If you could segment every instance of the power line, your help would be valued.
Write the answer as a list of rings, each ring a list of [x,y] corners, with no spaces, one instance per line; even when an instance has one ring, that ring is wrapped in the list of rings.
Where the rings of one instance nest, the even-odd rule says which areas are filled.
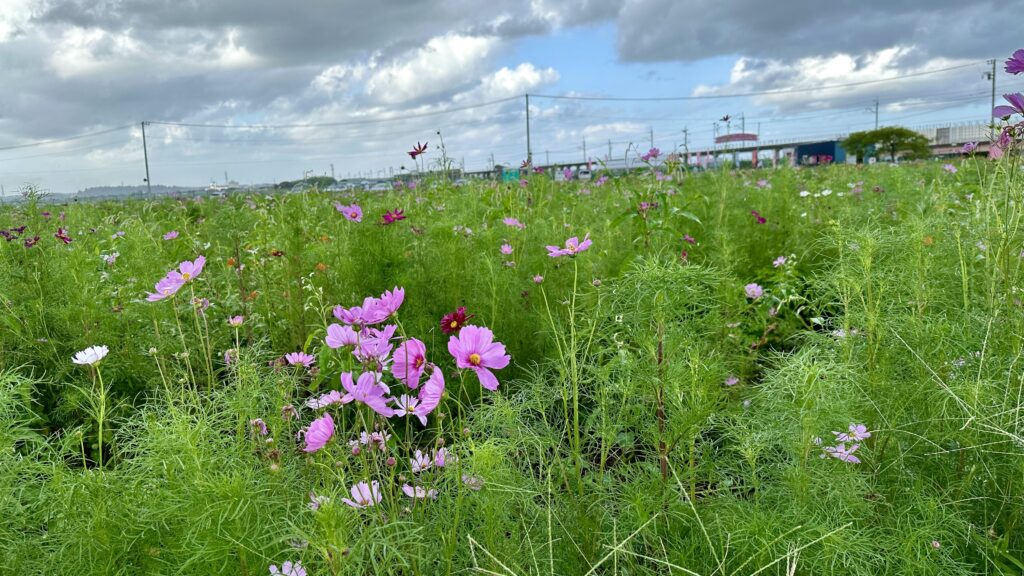
[[[821,90],[852,87],[876,84],[941,73],[974,66],[988,61],[980,61],[956,66],[881,79],[862,81],[850,83],[821,86],[810,88],[802,88],[755,91],[733,94],[715,94],[691,96],[651,97],[607,97],[529,94],[533,97],[549,99],[570,100],[613,101],[683,101],[740,98],[752,96],[756,96],[810,92]]]
[[[42,146],[70,141],[111,133],[117,131],[133,128],[135,124],[130,124],[107,129],[103,130],[64,138],[39,141],[29,143],[0,147],[0,151],[19,149]]]

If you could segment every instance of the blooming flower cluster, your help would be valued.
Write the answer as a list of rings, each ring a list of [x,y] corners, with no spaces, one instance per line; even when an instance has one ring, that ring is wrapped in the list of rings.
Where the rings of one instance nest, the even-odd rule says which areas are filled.
[[[854,454],[860,447],[863,440],[870,438],[872,434],[865,425],[861,424],[851,423],[846,432],[831,432],[835,437],[836,444],[832,446],[822,446],[823,442],[821,438],[815,438],[814,443],[822,447],[821,458],[833,457],[841,461],[853,464],[857,464],[861,463],[860,458]]]

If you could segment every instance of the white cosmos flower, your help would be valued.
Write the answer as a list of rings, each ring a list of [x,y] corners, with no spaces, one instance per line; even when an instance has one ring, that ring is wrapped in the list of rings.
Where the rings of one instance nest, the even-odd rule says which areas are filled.
[[[72,359],[73,363],[81,365],[88,365],[95,366],[108,354],[109,350],[107,346],[92,346],[76,353]]]

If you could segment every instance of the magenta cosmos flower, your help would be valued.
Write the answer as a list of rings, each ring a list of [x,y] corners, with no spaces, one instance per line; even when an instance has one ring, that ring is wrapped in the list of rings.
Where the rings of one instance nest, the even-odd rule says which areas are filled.
[[[592,242],[589,238],[589,233],[585,235],[582,243],[577,237],[573,237],[566,240],[564,248],[557,246],[547,245],[548,257],[575,256],[577,253],[585,251],[590,248]]]
[[[510,244],[506,243],[505,243],[500,246],[500,250],[501,254],[506,255],[511,255],[513,252],[513,248]]]
[[[393,355],[392,374],[400,381],[404,383],[410,388],[415,389],[419,386],[419,382],[426,367],[425,351],[425,344],[418,339],[410,338],[398,346]]]
[[[330,414],[326,413],[321,417],[312,421],[310,425],[304,434],[305,446],[303,450],[308,453],[315,452],[324,447],[334,435],[334,422]]]
[[[510,363],[510,356],[506,354],[505,345],[493,341],[494,337],[493,332],[487,328],[468,325],[461,330],[458,336],[452,336],[448,345],[449,352],[455,359],[458,368],[474,370],[483,388],[493,391],[497,390],[499,382],[490,369],[502,369]]]
[[[406,219],[403,209],[396,209],[393,211],[386,211],[382,218],[382,224],[387,225]]]
[[[1010,105],[1004,105],[996,106],[993,110],[993,117],[1002,118],[1007,118],[1015,114],[1020,114],[1024,115],[1024,94],[1020,93],[1014,93],[1012,94],[1004,94],[1003,97]]]
[[[363,212],[360,206],[354,203],[348,206],[342,205],[339,203],[335,203],[334,207],[348,220],[354,222],[361,222],[363,216]]]
[[[379,488],[379,484],[376,480],[370,483],[364,482],[360,482],[352,486],[351,491],[352,498],[343,498],[342,502],[356,509],[371,507],[381,502],[382,496]]]
[[[1012,74],[1019,74],[1024,73],[1024,49],[1017,49],[1010,58],[1005,61],[1005,72]]]
[[[341,401],[346,404],[354,400],[366,405],[385,418],[389,418],[395,414],[395,410],[387,405],[392,399],[384,396],[390,392],[389,388],[381,382],[381,377],[379,373],[371,372],[362,373],[354,382],[351,372],[341,373],[341,383],[346,392]]]

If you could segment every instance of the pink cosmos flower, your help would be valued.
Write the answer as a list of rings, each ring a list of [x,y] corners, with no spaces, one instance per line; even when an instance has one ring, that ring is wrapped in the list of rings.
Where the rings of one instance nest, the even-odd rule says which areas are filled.
[[[386,211],[382,218],[381,224],[387,225],[406,219],[403,209],[396,209],[393,211]]]
[[[848,449],[844,443],[833,447],[831,446],[823,448],[827,454],[844,462],[855,464],[861,463],[861,459],[852,454],[859,448],[859,444],[854,444]]]
[[[308,453],[315,452],[324,447],[334,434],[334,422],[330,414],[326,413],[320,418],[313,420],[304,435],[305,444],[304,451]]]
[[[585,251],[590,248],[592,242],[589,238],[588,232],[581,243],[577,237],[573,237],[566,240],[564,248],[557,246],[547,246],[548,254],[549,257],[574,256],[578,253]]]
[[[264,421],[259,418],[250,420],[250,427],[262,436],[266,436],[270,433]]]
[[[179,264],[179,271],[181,278],[185,283],[189,282],[199,276],[203,269],[205,264],[205,257],[201,255],[193,261],[184,261]]]
[[[506,243],[505,243],[501,245],[500,250],[501,254],[507,255],[511,255],[513,252],[513,248],[510,244]]]
[[[390,357],[393,346],[391,341],[397,328],[393,325],[387,325],[381,330],[374,328],[365,329],[361,334],[362,338],[358,346],[353,350],[353,354],[361,363],[374,366],[375,370],[382,370],[390,361]]]
[[[731,387],[739,383],[739,378],[734,375],[729,375],[724,382],[725,386]]]
[[[752,283],[745,286],[745,293],[748,299],[756,299],[760,298],[763,294],[763,288],[756,283]]]
[[[959,170],[952,164],[947,163],[943,165],[943,170],[951,174],[956,174]]]
[[[544,281],[544,277],[541,275],[535,275],[532,280],[536,284],[540,284]]]
[[[332,390],[317,397],[311,397],[306,402],[306,406],[307,406],[313,409],[320,409],[335,404],[342,404],[342,396],[340,392],[336,390]]]
[[[443,447],[434,452],[434,467],[443,468],[449,463],[455,463],[459,459],[446,448]]]
[[[1001,105],[994,108],[991,116],[998,118],[1007,118],[1015,114],[1024,114],[1024,94],[1020,93],[1004,94],[1003,97],[1010,105]]]
[[[360,509],[373,506],[381,502],[382,497],[377,480],[370,483],[360,482],[352,486],[351,491],[352,498],[343,498],[342,502],[354,508]]]
[[[404,394],[395,399],[395,415],[399,417],[404,417],[413,413],[419,404],[418,398],[405,394]]]
[[[838,442],[850,442],[861,441],[871,437],[871,433],[867,429],[866,425],[860,424],[850,424],[848,428],[848,432],[833,432]]]
[[[359,336],[351,326],[347,325],[344,326],[332,323],[327,329],[327,334],[325,340],[327,346],[333,349],[349,346],[354,346],[358,344],[359,340]]]
[[[163,240],[167,241],[175,239],[179,236],[179,233],[175,230],[171,230],[163,235]]]
[[[229,318],[228,322],[229,326],[233,327],[237,327],[241,326],[244,322],[244,316],[238,315]]]
[[[525,225],[515,218],[504,218],[503,221],[504,224],[511,227],[514,227],[521,230],[525,229]]]
[[[341,384],[347,393],[342,398],[341,402],[346,404],[353,401],[359,402],[368,406],[376,412],[386,418],[394,416],[395,410],[387,405],[391,399],[385,396],[390,392],[389,388],[381,382],[381,374],[373,372],[363,372],[354,383],[351,372],[341,373]]]
[[[1005,61],[1005,71],[1010,74],[1015,74],[1013,75],[1024,73],[1024,49],[1017,49],[1010,58]]]
[[[404,288],[400,288],[396,286],[392,290],[384,292],[377,301],[379,310],[386,318],[397,312],[404,301],[405,292]]]
[[[420,486],[412,486],[408,484],[403,484],[402,490],[408,497],[416,499],[423,499],[428,498],[433,499],[437,499],[437,491],[433,489],[428,490]]]
[[[335,209],[339,212],[348,220],[354,222],[361,222],[363,216],[363,212],[360,206],[354,203],[348,206],[342,205],[339,202],[334,204]]]
[[[301,365],[308,368],[315,362],[315,357],[304,352],[292,352],[285,355],[285,359],[289,365]]]
[[[772,262],[773,266],[777,268],[786,264],[787,258],[784,256],[779,256]]]
[[[423,342],[414,338],[410,338],[398,346],[393,355],[392,375],[412,389],[417,389],[420,379],[426,367],[425,346]]]
[[[171,271],[163,278],[155,284],[155,292],[147,294],[147,301],[154,302],[168,298],[175,295],[178,291],[185,283],[180,274],[176,271]]]
[[[458,335],[450,338],[448,345],[449,352],[455,359],[458,368],[474,370],[483,388],[493,391],[497,390],[499,382],[490,369],[502,369],[510,363],[510,357],[506,353],[504,344],[493,341],[494,336],[492,331],[486,328],[469,325],[464,327]]]
[[[269,572],[272,576],[307,576],[307,570],[301,565],[301,561],[297,561],[294,563],[290,561],[286,561],[281,565],[280,569],[275,565],[270,565]]]
[[[410,458],[410,465],[412,473],[418,473],[433,467],[433,460],[427,455],[423,454],[421,450],[416,450],[413,458]]]
[[[431,375],[420,389],[416,405],[412,409],[410,413],[418,418],[423,426],[427,426],[427,416],[435,410],[439,404],[443,396],[445,388],[445,383],[443,373],[437,366],[433,366]]]

